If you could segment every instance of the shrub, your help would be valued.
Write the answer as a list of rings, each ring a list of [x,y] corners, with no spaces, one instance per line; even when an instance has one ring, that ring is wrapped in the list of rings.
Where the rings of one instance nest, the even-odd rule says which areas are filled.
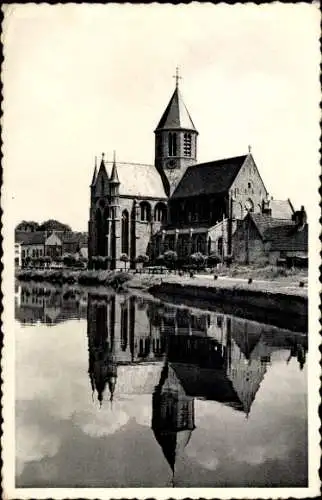
[[[145,254],[140,254],[140,255],[136,257],[135,261],[138,263],[141,263],[145,264],[149,262],[149,257]]]
[[[212,253],[212,254],[208,256],[208,264],[212,266],[216,265],[221,262],[221,258],[218,254],[214,253]]]
[[[124,267],[126,270],[126,265],[129,260],[129,256],[125,253],[122,253],[120,256],[120,261],[124,262]]]
[[[177,261],[177,254],[175,251],[169,250],[164,253],[164,261],[168,267],[169,266],[170,268],[174,268]]]
[[[207,256],[199,252],[192,254],[190,258],[192,259],[191,260],[197,267],[198,268],[205,266],[207,260]]]
[[[162,254],[160,254],[156,259],[159,264],[162,264],[164,261],[164,255]]]

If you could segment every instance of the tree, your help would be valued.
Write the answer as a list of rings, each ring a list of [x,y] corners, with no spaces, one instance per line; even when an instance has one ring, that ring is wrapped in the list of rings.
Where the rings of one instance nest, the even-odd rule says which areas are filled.
[[[15,231],[28,231],[32,232],[37,231],[39,227],[39,223],[34,221],[27,221],[23,220],[16,226]]]
[[[39,231],[55,231],[70,232],[72,231],[70,226],[53,219],[49,219],[40,224],[38,228]]]
[[[192,263],[195,264],[198,269],[203,268],[207,260],[207,256],[202,254],[201,252],[197,252],[193,254],[192,254],[190,258]]]
[[[74,266],[76,262],[76,259],[74,255],[69,253],[65,253],[64,255],[63,253],[62,259],[65,266],[70,267]]]
[[[176,261],[177,263],[177,252],[170,250],[169,250],[165,252],[163,258],[164,256],[164,261],[168,267],[169,266],[172,270],[175,266]]]
[[[208,256],[208,263],[211,267],[212,266],[216,265],[221,262],[221,258],[218,254],[214,253],[212,253],[212,254]]]
[[[149,263],[149,259],[148,255],[144,254],[140,254],[140,255],[136,257],[136,261],[137,263],[141,263],[146,264],[148,261]]]
[[[156,259],[159,264],[162,264],[164,261],[164,256],[165,255],[161,254],[156,258],[158,259]]]
[[[129,256],[125,253],[123,253],[120,255],[120,259],[123,263],[124,261],[124,267],[126,270],[126,265],[129,260]]]

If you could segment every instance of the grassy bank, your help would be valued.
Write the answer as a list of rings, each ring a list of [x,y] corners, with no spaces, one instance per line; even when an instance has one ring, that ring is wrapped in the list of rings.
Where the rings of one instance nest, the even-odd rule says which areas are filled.
[[[249,266],[233,264],[229,267],[224,266],[216,270],[213,272],[219,276],[224,276],[234,278],[243,278],[247,279],[251,278],[255,280],[290,281],[306,281],[308,276],[308,269],[292,268],[288,268],[270,265],[265,266],[247,265]]]
[[[92,270],[72,271],[63,269],[55,270],[35,270],[30,269],[26,270],[21,270],[17,272],[16,277],[21,281],[46,282],[59,285],[66,284],[71,285],[76,284],[88,286],[103,286],[112,288],[117,290],[123,287],[125,283],[131,279],[131,275],[128,273],[120,271],[96,271]]]

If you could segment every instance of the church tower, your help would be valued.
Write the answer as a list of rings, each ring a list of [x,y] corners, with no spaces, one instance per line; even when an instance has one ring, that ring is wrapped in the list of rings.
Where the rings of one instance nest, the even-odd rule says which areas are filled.
[[[187,168],[188,167],[197,163],[197,140],[198,132],[184,103],[179,88],[179,80],[180,78],[177,67],[175,76],[176,82],[176,86],[173,94],[169,102],[155,131],[155,165],[162,178],[167,196],[171,196]]]

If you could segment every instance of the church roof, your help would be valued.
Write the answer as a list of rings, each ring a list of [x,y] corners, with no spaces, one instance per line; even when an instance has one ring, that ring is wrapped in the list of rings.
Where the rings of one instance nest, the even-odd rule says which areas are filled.
[[[156,169],[153,165],[140,164],[120,162],[117,162],[117,171],[120,184],[119,193],[124,196],[128,196],[158,198],[167,199],[161,177]],[[108,175],[111,177],[113,162],[106,162],[105,164]]]
[[[280,219],[291,219],[293,214],[294,214],[294,209],[290,201],[291,200],[274,200],[274,199],[269,201],[269,207],[271,210],[271,215],[273,218]]]
[[[169,130],[174,129],[183,129],[197,131],[189,113],[185,105],[178,87],[176,87],[167,107],[166,108],[156,129],[156,130],[165,129]]]
[[[183,198],[205,194],[218,194],[227,192],[231,186],[247,157],[247,155],[219,160],[191,166],[187,169],[172,196],[172,199]]]

